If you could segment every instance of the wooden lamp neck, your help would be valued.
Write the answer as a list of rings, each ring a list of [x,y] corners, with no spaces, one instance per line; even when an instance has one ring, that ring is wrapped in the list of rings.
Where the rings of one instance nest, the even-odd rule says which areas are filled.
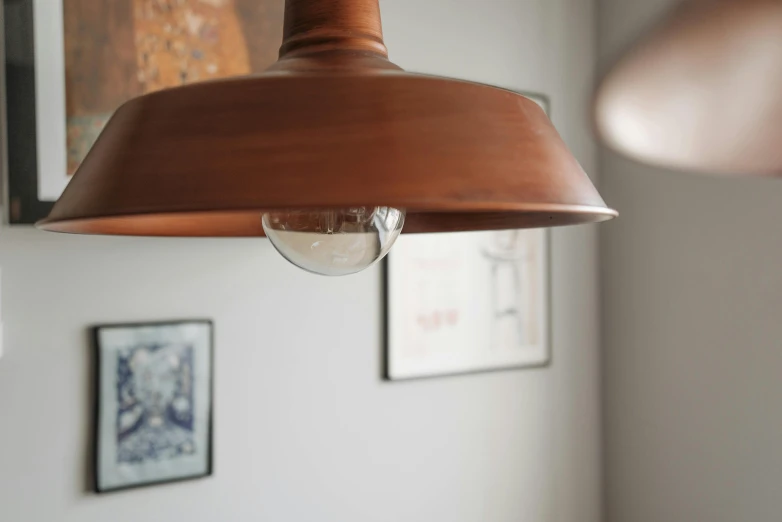
[[[373,53],[387,59],[387,50],[383,41],[379,4],[379,0],[286,0],[284,20],[283,43],[280,49],[280,58],[287,58],[327,51],[359,51]]]

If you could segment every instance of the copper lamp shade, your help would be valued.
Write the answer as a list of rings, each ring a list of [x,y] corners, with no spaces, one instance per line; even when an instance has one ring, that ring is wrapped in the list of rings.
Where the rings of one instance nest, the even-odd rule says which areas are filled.
[[[614,217],[538,105],[514,92],[475,83],[407,73],[388,61],[382,37],[378,0],[287,0],[283,43],[279,61],[262,75],[196,84],[145,95],[126,103],[116,112],[50,214],[38,227],[58,232],[166,236],[263,236],[260,213],[269,209],[346,207],[372,205],[407,209],[406,233],[536,227],[603,221]]]
[[[741,175],[782,175],[782,0],[686,0],[616,65],[605,78],[597,93],[595,107],[597,130],[606,143],[618,151],[641,161],[684,170]]]

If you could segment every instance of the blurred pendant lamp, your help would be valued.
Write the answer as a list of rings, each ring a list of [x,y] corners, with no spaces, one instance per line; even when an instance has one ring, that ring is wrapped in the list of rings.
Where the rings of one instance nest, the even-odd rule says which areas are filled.
[[[358,271],[381,259],[402,230],[413,233],[539,227],[604,221],[617,215],[604,202],[537,104],[512,91],[464,81],[407,73],[389,61],[382,37],[378,0],[286,0],[284,34],[279,60],[262,75],[195,84],[149,94],[128,102],[118,109],[49,215],[37,225],[44,230],[73,233],[160,236],[267,236],[285,258],[307,271],[338,276]]]
[[[606,144],[618,151],[636,159],[661,166],[709,173],[743,175],[782,175],[782,0],[685,0],[656,28],[609,71],[598,90],[595,101],[596,128]]]

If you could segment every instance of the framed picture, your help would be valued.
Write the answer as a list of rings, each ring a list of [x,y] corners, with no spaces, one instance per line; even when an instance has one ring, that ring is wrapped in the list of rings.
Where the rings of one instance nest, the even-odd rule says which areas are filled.
[[[543,229],[411,235],[400,237],[386,259],[386,320],[385,379],[399,380],[503,369],[546,366],[551,360],[549,319],[550,307],[549,274],[549,233]],[[548,100],[541,95],[525,94],[548,112]]]
[[[95,491],[102,492],[209,476],[212,471],[212,430],[213,332],[212,323],[206,319],[163,323],[97,326],[93,329],[97,358],[97,373],[95,423]]]
[[[161,89],[194,82],[261,72],[275,61],[282,37],[283,0],[6,0],[3,6],[8,167],[8,218],[11,224],[29,224],[46,217],[115,109],[130,98]]]

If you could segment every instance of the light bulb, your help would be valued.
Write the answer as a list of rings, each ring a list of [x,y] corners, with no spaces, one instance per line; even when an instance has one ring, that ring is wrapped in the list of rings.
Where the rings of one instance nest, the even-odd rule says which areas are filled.
[[[367,268],[385,256],[401,232],[406,211],[389,207],[353,207],[349,208],[310,209],[284,209],[267,212],[262,215],[262,223],[265,233],[277,251],[291,263],[307,271],[318,274],[335,276],[355,273]]]

